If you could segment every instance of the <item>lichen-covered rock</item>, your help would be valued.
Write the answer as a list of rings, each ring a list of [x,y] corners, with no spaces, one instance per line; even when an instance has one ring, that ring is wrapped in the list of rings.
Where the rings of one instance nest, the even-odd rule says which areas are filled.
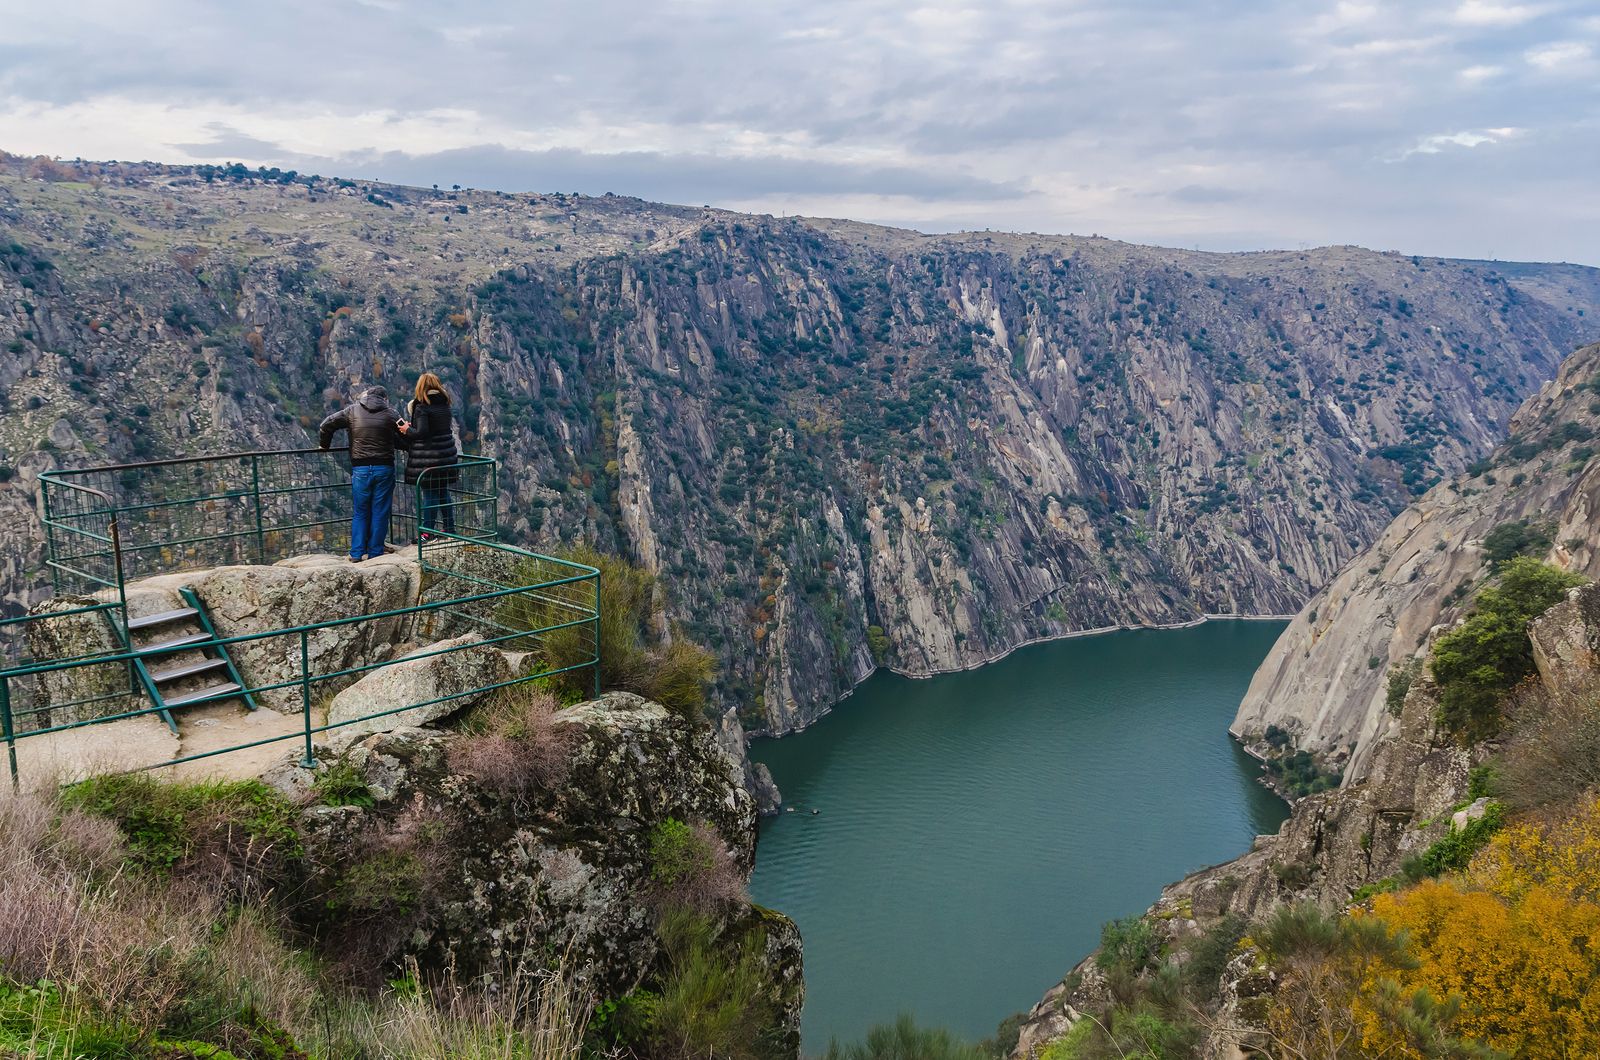
[[[305,811],[305,839],[315,888],[330,895],[327,905],[340,907],[352,860],[393,848],[397,836],[414,843],[423,862],[444,865],[402,918],[388,960],[410,953],[429,965],[452,965],[463,973],[494,975],[527,954],[568,959],[602,996],[616,997],[640,983],[656,966],[660,950],[650,839],[667,819],[703,824],[726,848],[735,869],[746,880],[754,865],[756,809],[740,772],[705,726],[631,694],[613,693],[557,713],[557,727],[572,737],[565,775],[543,786],[507,791],[474,772],[459,750],[469,736],[410,728],[369,736],[350,748],[343,759],[364,785],[367,806],[315,806]],[[723,908],[722,937],[742,940],[753,927],[764,931],[774,999],[784,1014],[784,1032],[798,1049],[798,1018],[803,995],[800,937],[787,917],[738,902]],[[314,791],[312,774],[290,762],[267,778],[277,787],[302,794]]]
[[[353,564],[333,555],[306,555],[269,565],[227,566],[148,578],[128,586],[129,613],[137,614],[183,606],[177,589],[193,588],[221,637],[241,636],[395,611],[417,603],[421,573],[413,557],[397,554]],[[307,635],[307,657],[312,674],[331,674],[385,660],[414,635],[410,616],[364,619],[315,631]],[[238,643],[229,649],[247,685],[262,686],[297,679],[301,672],[300,636],[285,635]],[[302,690],[297,685],[258,693],[257,702],[281,712],[298,713],[302,708]],[[354,682],[360,674],[314,682],[311,695],[318,702]]]
[[[30,696],[14,686],[12,709],[18,713],[17,728],[26,731],[117,714],[130,709],[129,694],[133,689],[127,664],[90,664],[40,675]],[[30,609],[29,614],[40,619],[25,625],[28,649],[34,661],[60,660],[118,653],[123,650],[107,612],[70,613],[100,602],[90,597],[63,596],[50,599]]]
[[[390,664],[371,671],[339,693],[329,702],[326,724],[343,726],[329,733],[332,744],[339,748],[369,734],[406,726],[420,726],[472,707],[490,693],[480,691],[462,695],[464,690],[496,686],[513,678],[513,665],[504,652],[484,643],[481,634],[470,633],[426,645]]]

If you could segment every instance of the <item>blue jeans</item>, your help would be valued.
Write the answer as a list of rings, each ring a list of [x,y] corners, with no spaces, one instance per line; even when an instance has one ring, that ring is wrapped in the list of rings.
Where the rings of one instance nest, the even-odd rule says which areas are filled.
[[[447,484],[430,484],[425,476],[421,487],[422,499],[422,508],[420,526],[422,532],[442,530],[449,534],[455,532],[454,507]]]
[[[350,555],[353,560],[376,557],[384,554],[389,528],[394,486],[394,470],[392,466],[357,466],[352,469],[352,495],[353,507]]]

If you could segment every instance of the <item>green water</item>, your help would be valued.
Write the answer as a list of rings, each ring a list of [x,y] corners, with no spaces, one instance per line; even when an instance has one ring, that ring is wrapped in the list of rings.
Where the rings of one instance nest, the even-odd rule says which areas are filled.
[[[850,1041],[902,1011],[974,1039],[988,1036],[1007,1014],[1030,1007],[1096,944],[1103,921],[1145,910],[1167,882],[1245,852],[1255,834],[1276,831],[1287,808],[1252,779],[1257,770],[1225,732],[1252,674],[1283,626],[1280,622],[1214,622],[1184,630],[1125,632],[1032,646],[983,669],[920,681],[879,673],[807,732],[754,744],[750,757],[769,765],[793,812],[763,823],[751,893],[756,900],[793,916],[804,935],[807,994],[802,1036],[807,1053],[821,1053],[831,1036]]]

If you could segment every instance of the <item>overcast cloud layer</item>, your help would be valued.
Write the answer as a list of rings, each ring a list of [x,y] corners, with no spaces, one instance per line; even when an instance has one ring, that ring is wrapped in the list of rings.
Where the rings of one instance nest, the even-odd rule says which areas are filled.
[[[0,148],[67,157],[242,162],[331,174],[517,190],[607,192],[756,211],[846,216],[937,231],[982,227],[1090,234],[1215,250],[1342,243],[1459,256],[1600,262],[1600,1],[1507,3],[1494,0],[1320,3],[1315,0],[1111,0],[910,4],[868,0],[686,0],[550,2],[359,0],[0,2]]]

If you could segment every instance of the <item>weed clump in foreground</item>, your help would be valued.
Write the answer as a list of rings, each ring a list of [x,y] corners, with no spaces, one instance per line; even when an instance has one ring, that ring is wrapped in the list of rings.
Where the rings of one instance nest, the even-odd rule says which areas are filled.
[[[578,1060],[592,1000],[571,976],[526,962],[511,966],[493,994],[445,976],[426,980],[414,972],[396,985],[374,991],[352,990],[313,954],[292,945],[296,937],[269,902],[190,879],[185,870],[205,848],[204,835],[220,816],[251,836],[283,839],[281,816],[248,785],[176,785],[145,777],[117,777],[75,787],[57,801],[30,795],[0,801],[0,1055],[30,1057],[207,1057],[267,1060],[421,1060],[447,1056],[544,1060]]]

